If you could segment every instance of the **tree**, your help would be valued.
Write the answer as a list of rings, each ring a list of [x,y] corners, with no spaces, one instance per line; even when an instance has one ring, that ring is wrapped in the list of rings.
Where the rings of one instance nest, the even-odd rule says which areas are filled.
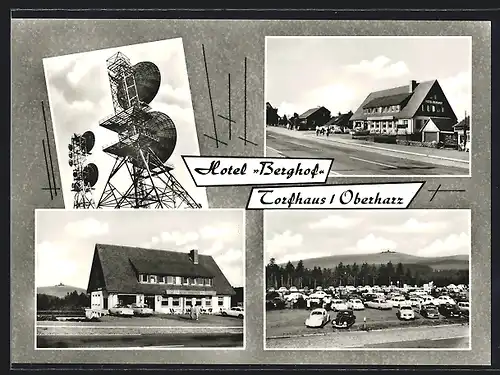
[[[395,276],[398,282],[399,282],[399,286],[402,286],[402,282],[404,277],[404,268],[402,263],[400,262],[396,265]]]
[[[295,269],[295,274],[297,278],[297,284],[299,285],[299,289],[303,287],[304,267],[303,262],[301,259],[297,264],[296,268]]]
[[[360,271],[359,266],[355,263],[354,263],[351,268],[351,274],[353,278],[354,286],[357,286],[357,282],[359,277],[359,273]]]
[[[293,279],[294,277],[295,269],[293,265],[289,260],[285,267],[285,271],[286,283],[288,287],[292,286]]]
[[[394,277],[395,275],[395,270],[393,265],[391,261],[390,260],[387,264],[386,268],[388,280],[387,281],[388,285],[391,285]]]
[[[360,275],[360,280],[362,280],[363,287],[365,285],[366,285],[368,279],[369,273],[369,265],[365,262],[364,262],[361,267],[359,277]]]

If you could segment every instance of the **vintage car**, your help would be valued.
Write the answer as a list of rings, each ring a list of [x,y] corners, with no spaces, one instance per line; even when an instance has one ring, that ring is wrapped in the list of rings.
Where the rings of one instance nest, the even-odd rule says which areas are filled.
[[[242,307],[230,307],[232,308],[222,310],[221,313],[222,316],[227,316],[236,317],[242,319],[244,318],[244,308]]]
[[[131,307],[127,305],[118,304],[108,309],[109,315],[121,316],[125,316],[129,317],[134,316],[134,311]]]
[[[394,308],[399,308],[400,306],[407,305],[409,304],[404,296],[398,295],[400,296],[393,296],[390,301],[390,302]]]
[[[144,304],[133,304],[129,307],[131,307],[134,313],[134,315],[141,316],[148,316],[153,315],[154,311],[153,309]]]
[[[440,314],[436,306],[432,304],[427,304],[429,305],[423,305],[420,310],[420,315],[423,317],[430,319],[438,319]]]
[[[462,316],[462,314],[456,304],[448,304],[447,303],[439,305],[438,309],[439,313],[445,317],[446,318],[458,318]]]
[[[346,311],[342,311],[338,312],[336,317],[332,322],[332,326],[336,328],[349,328],[355,324],[356,318],[352,310],[344,310]]]
[[[412,307],[408,305],[403,305],[401,306],[400,306],[396,314],[398,318],[398,319],[405,320],[411,320],[415,319],[415,314]]]
[[[450,296],[446,295],[441,295],[433,300],[433,304],[437,305],[441,305],[446,304],[455,305],[456,303]]]
[[[346,304],[348,308],[348,309],[357,310],[363,310],[366,308],[361,300],[362,299],[356,298],[351,298],[353,299],[349,299]]]
[[[312,310],[309,316],[306,320],[305,323],[306,327],[313,328],[318,328],[322,327],[330,321],[330,316],[326,309],[321,308],[317,308],[317,309]]]
[[[458,302],[457,307],[458,305],[458,308],[463,315],[469,315],[470,309],[470,304],[471,303],[463,301],[465,302]]]
[[[387,310],[392,309],[392,304],[383,299],[379,298],[376,298],[376,299],[369,301],[365,303],[366,307],[382,310]]]
[[[336,312],[339,311],[343,311],[348,309],[348,307],[346,303],[341,299],[333,299],[331,302],[331,309]]]

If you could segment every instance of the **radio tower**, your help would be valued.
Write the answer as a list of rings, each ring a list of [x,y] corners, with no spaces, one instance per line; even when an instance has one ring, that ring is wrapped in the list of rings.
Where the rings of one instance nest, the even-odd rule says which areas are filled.
[[[92,192],[98,179],[98,169],[96,165],[92,163],[85,165],[87,156],[91,154],[90,152],[94,146],[95,142],[95,136],[90,130],[81,135],[75,134],[71,137],[71,141],[68,145],[69,153],[69,164],[73,169],[73,182],[70,190],[74,192],[74,201],[73,208],[77,209],[80,208],[86,209],[95,208],[95,204]]]
[[[177,139],[175,124],[166,114],[152,110],[149,104],[158,92],[161,78],[159,69],[152,62],[140,62],[133,66],[125,55],[119,52],[106,61],[114,109],[114,113],[101,121],[99,125],[118,134],[118,142],[104,148],[104,152],[113,157],[115,161],[99,201],[97,207],[126,208],[201,208],[172,174],[173,166],[166,163],[174,151]],[[118,188],[116,182],[119,178],[122,185],[127,180],[128,186]],[[118,177],[120,172],[125,178]]]

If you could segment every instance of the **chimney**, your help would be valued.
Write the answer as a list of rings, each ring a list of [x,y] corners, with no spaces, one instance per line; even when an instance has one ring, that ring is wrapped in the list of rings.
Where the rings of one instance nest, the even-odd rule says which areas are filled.
[[[413,93],[413,92],[415,89],[417,85],[417,82],[415,80],[411,80],[409,86],[409,93]]]
[[[196,249],[192,249],[189,254],[190,258],[193,263],[194,264],[198,264],[198,250]]]

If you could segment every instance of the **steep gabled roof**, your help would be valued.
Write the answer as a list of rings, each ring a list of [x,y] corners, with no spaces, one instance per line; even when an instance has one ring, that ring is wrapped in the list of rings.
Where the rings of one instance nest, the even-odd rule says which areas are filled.
[[[299,116],[300,119],[305,119],[307,118],[319,110],[323,108],[323,109],[328,110],[325,107],[321,106],[319,107],[313,108],[308,110]]]
[[[405,106],[399,112],[389,114],[396,118],[410,118],[414,116],[423,101],[433,86],[438,83],[436,79],[431,81],[421,82],[417,84],[413,92],[409,93],[408,89],[409,89],[408,85],[373,92],[368,95],[353,115],[350,120],[366,120],[367,117],[385,116],[390,115],[387,113],[372,114],[368,115],[363,112],[369,103],[372,107],[372,103],[375,99],[379,99],[382,103],[385,99],[390,102],[399,100],[401,98],[405,95],[408,97],[401,102],[407,101]],[[386,105],[395,105],[400,103]]]
[[[375,98],[364,105],[363,108],[373,108],[377,107],[384,106],[398,105],[403,103],[407,99],[411,96],[411,94],[407,92],[408,93],[404,93],[386,96],[380,97]]]
[[[452,131],[454,130],[453,126],[454,122],[452,119],[446,118],[433,118],[435,117],[431,118],[433,122],[440,131]]]
[[[213,277],[213,283],[211,287],[197,285],[196,290],[215,290],[217,294],[226,295],[231,295],[235,293],[232,287],[212,257],[205,255],[198,255],[198,265],[193,264],[188,253],[162,250],[154,250],[142,248],[104,244],[96,244],[94,254],[94,261],[92,267],[101,268],[105,289],[109,292],[138,293],[151,294],[161,294],[168,287],[164,284],[146,284],[138,282],[138,273],[164,275],[194,277]],[[180,286],[176,285],[174,289],[188,289],[193,287]],[[89,290],[93,281],[89,280]]]
[[[325,124],[326,126],[333,125],[342,125],[350,120],[351,116],[353,115],[352,112],[347,112],[349,113],[341,114],[332,118]]]
[[[465,128],[467,131],[470,127],[470,116],[467,116],[452,127],[457,130],[461,129],[460,130]]]

